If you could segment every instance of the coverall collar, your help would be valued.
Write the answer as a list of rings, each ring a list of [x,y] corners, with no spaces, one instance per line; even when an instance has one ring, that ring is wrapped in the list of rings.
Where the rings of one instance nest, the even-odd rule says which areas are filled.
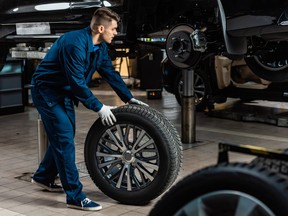
[[[89,25],[87,28],[86,26],[86,30],[89,38],[88,43],[88,52],[94,52],[96,51],[94,47],[95,47],[95,44],[94,46],[92,36],[92,32]],[[102,43],[104,42],[101,43],[97,45],[96,46],[98,46],[100,48],[102,47]]]

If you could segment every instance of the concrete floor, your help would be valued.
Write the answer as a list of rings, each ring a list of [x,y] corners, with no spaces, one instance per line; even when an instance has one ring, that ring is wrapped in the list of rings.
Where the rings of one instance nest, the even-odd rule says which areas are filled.
[[[85,171],[83,150],[85,138],[88,131],[93,122],[98,118],[97,114],[87,109],[80,105],[76,110],[77,114],[76,151],[76,160],[80,171],[81,181],[84,186],[84,191],[88,197],[98,202],[103,206],[103,210],[96,212],[89,212],[70,209],[66,208],[65,199],[65,195],[61,193],[53,193],[45,192],[35,185],[30,183],[30,176],[34,172],[38,165],[37,119],[37,110],[32,106],[27,106],[24,113],[19,113],[11,115],[0,116],[0,200],[0,216],[22,216],[34,216],[39,215],[44,216],[75,215],[116,216],[122,215],[129,216],[142,216],[147,215],[159,198],[155,199],[145,206],[132,206],[120,204],[103,194],[94,184]],[[183,166],[179,176],[176,182],[191,173],[204,167],[216,164],[219,142],[227,142],[237,144],[250,144],[274,149],[287,148],[288,140],[287,128],[268,124],[253,122],[245,122],[218,118],[209,116],[205,113],[197,113],[196,120],[196,137],[197,145],[190,145],[184,144],[184,157]],[[181,135],[181,109],[175,100],[174,96],[164,91],[162,99],[156,100],[147,100],[145,91],[137,90],[132,90],[135,97],[147,103],[152,107],[160,111],[170,119],[173,124]],[[123,104],[115,94],[114,92],[108,89],[104,89],[100,86],[92,89],[103,104],[119,106]],[[231,161],[248,162],[254,157],[236,153],[231,153]],[[288,104],[281,103],[283,107],[288,109]]]

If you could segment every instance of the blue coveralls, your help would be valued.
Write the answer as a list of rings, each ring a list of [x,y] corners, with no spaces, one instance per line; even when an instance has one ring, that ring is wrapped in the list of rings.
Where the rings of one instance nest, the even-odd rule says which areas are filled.
[[[64,190],[67,196],[66,201],[82,201],[86,196],[82,191],[82,185],[79,179],[79,175],[75,161],[75,147],[74,143],[75,127],[75,116],[74,103],[82,102],[84,106],[97,112],[101,109],[103,105],[93,94],[87,85],[91,80],[93,73],[96,71],[108,82],[123,102],[127,102],[133,97],[120,75],[114,68],[109,57],[106,43],[102,43],[97,46],[93,45],[90,27],[83,29],[69,32],[63,35],[54,43],[49,51],[39,65],[33,75],[31,85],[31,93],[34,104],[41,116],[47,135],[49,141],[49,145],[46,153],[38,169],[33,176],[33,179],[42,183],[49,183],[53,182],[58,173]]]

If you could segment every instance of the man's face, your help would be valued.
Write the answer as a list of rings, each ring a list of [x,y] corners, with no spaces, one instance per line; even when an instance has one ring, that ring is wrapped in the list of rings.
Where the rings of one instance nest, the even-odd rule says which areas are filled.
[[[116,21],[114,20],[112,20],[112,22],[104,26],[104,30],[101,33],[101,37],[102,41],[106,41],[105,42],[110,44],[112,41],[115,35],[116,37],[117,33],[117,29],[118,25]]]

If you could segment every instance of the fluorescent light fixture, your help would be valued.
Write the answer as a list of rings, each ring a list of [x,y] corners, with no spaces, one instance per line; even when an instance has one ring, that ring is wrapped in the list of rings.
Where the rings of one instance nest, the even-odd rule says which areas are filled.
[[[11,11],[16,12],[20,9],[19,8],[15,8]]]
[[[36,5],[35,8],[37,11],[44,11],[59,10],[69,9],[70,7],[70,3],[66,3],[64,2],[62,3],[54,3],[46,4]]]
[[[103,2],[103,3],[105,7],[110,7],[111,5],[111,3],[105,0]]]

